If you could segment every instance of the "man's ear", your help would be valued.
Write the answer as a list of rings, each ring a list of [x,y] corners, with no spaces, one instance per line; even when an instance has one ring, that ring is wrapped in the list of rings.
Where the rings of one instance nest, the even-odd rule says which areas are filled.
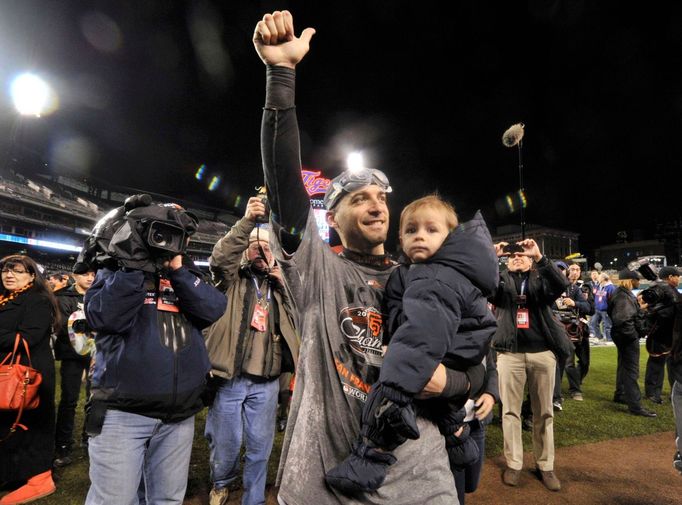
[[[326,221],[328,225],[338,231],[338,224],[335,218],[335,212],[333,211],[327,211],[326,214]]]

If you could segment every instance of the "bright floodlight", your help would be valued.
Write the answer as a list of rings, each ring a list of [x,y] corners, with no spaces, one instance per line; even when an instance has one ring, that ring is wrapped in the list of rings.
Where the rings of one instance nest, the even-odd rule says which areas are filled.
[[[350,172],[356,172],[364,168],[364,162],[362,154],[359,152],[353,152],[348,155],[347,160],[347,165]]]
[[[52,93],[48,84],[38,76],[28,73],[18,75],[11,84],[11,94],[15,107],[20,114],[39,117],[48,110],[52,97]]]

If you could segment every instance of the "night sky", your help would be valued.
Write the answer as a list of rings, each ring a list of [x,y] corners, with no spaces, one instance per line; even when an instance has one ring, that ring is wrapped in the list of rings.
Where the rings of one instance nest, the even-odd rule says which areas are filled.
[[[546,1],[508,2],[345,1],[341,2],[171,1],[164,0],[63,2],[24,0],[0,2],[0,136],[5,146],[48,164],[48,171],[161,193],[217,207],[233,207],[236,195],[249,196],[262,181],[258,132],[264,95],[264,68],[251,45],[252,29],[265,12],[287,8],[293,13],[297,32],[310,25],[318,30],[306,59],[298,68],[297,100],[304,165],[333,177],[343,169],[348,152],[362,150],[367,165],[384,170],[392,180],[391,208],[395,217],[406,202],[436,189],[453,201],[464,219],[481,207],[491,227],[518,222],[518,214],[503,215],[494,203],[519,187],[517,150],[502,146],[501,135],[512,123],[525,122],[524,179],[528,200],[527,221],[580,232],[583,250],[615,241],[617,231],[639,228],[652,232],[656,222],[679,218],[680,161],[682,156],[682,3],[667,2],[627,5],[623,2]],[[6,92],[10,78],[24,69],[35,71],[52,83],[60,99],[59,109],[47,117],[17,120]],[[193,174],[204,163],[207,177],[222,176],[222,184],[212,193]]]

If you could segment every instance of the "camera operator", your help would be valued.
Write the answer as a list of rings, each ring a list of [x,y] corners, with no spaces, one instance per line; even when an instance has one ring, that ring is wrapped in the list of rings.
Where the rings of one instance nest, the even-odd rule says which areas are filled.
[[[561,386],[564,370],[568,378],[570,397],[578,402],[583,400],[581,384],[589,369],[590,356],[588,332],[586,317],[594,313],[594,302],[592,301],[590,288],[579,284],[581,272],[580,266],[576,264],[567,265],[563,262],[557,262],[557,267],[564,272],[570,282],[569,286],[555,303],[553,310],[566,329],[568,335],[573,345],[572,353],[564,363],[557,363],[557,369],[553,401],[553,405],[556,410],[563,410],[563,400],[561,396]]]
[[[646,305],[645,309],[649,331],[647,337],[647,350],[649,354],[645,375],[645,397],[656,404],[663,404],[661,396],[666,365],[668,369],[668,377],[671,387],[673,382],[670,366],[670,355],[675,311],[675,307],[679,297],[677,288],[681,274],[677,268],[665,266],[661,268],[658,274],[660,280],[651,287],[641,293],[642,298]]]
[[[60,373],[61,379],[61,390],[60,401],[57,413],[55,445],[55,454],[54,467],[64,467],[72,463],[71,455],[73,444],[73,434],[75,414],[81,387],[83,374],[86,373],[86,395],[89,394],[90,384],[87,374],[91,360],[91,352],[89,348],[76,350],[72,344],[71,338],[82,337],[91,338],[90,332],[85,319],[83,299],[85,294],[93,283],[95,276],[94,268],[83,262],[76,262],[72,268],[74,283],[71,287],[59,290],[55,294],[62,316],[62,325],[58,332],[54,347],[55,358],[61,361]]]
[[[215,246],[209,261],[214,280],[219,288],[226,292],[229,302],[225,314],[206,331],[206,342],[212,369],[212,386],[217,392],[207,415],[205,434],[209,444],[212,487],[209,500],[211,505],[222,505],[228,502],[228,485],[238,477],[243,432],[246,438],[246,453],[243,479],[245,504],[264,503],[268,461],[274,440],[275,422],[281,373],[293,372],[298,355],[299,341],[293,320],[294,308],[283,283],[279,265],[275,264],[268,242],[269,232],[263,228],[256,228],[256,222],[267,220],[267,208],[262,196],[249,198],[245,214]]]
[[[86,242],[82,258],[90,258],[100,266],[95,281],[85,296],[85,312],[90,327],[95,331],[96,355],[92,384],[92,391],[86,426],[89,436],[90,478],[91,484],[85,504],[138,503],[138,487],[148,504],[181,504],[185,494],[194,429],[194,415],[204,406],[201,398],[210,366],[201,330],[216,321],[226,310],[225,296],[202,280],[202,274],[189,261],[183,265],[183,253],[191,235],[197,228],[196,218],[174,204],[152,204],[149,195],[127,199],[125,206],[115,210],[99,222]]]

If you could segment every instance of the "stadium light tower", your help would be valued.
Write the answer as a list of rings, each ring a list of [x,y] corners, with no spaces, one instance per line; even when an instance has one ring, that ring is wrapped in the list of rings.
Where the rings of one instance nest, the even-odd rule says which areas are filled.
[[[56,98],[54,93],[46,81],[34,74],[28,73],[24,73],[17,76],[11,83],[10,91],[15,108],[22,115],[39,117],[54,110],[56,106]]]

